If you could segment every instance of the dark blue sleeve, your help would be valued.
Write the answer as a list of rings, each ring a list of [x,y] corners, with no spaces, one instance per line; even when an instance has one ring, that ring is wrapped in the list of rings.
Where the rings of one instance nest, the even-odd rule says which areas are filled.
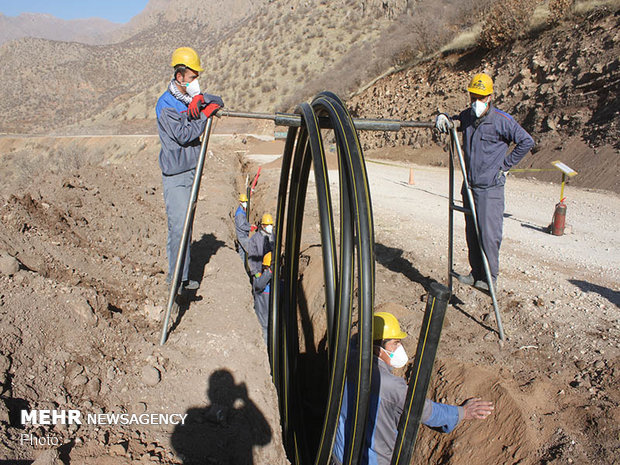
[[[190,120],[186,114],[179,113],[173,108],[167,107],[161,109],[158,118],[161,128],[173,139],[180,145],[184,146],[200,137],[206,125],[207,119],[201,113],[201,119],[195,120]]]
[[[534,147],[535,143],[532,137],[511,117],[504,116],[499,119],[500,123],[497,129],[502,138],[509,143],[514,142],[516,145],[512,151],[504,159],[502,165],[502,170],[507,171],[521,161],[530,150]]]
[[[262,293],[270,282],[272,277],[271,269],[266,269],[261,275],[254,278],[252,282],[254,293]]]
[[[432,428],[437,428],[445,433],[449,433],[456,427],[460,420],[459,407],[454,405],[441,404],[428,400],[426,400],[422,417],[422,423]],[[428,411],[430,407],[430,412]]]

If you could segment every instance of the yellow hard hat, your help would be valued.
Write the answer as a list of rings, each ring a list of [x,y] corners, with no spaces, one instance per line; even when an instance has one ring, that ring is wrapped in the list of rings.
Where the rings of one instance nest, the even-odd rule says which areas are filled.
[[[268,252],[263,258],[262,265],[265,266],[271,266],[272,256],[272,252]]]
[[[401,330],[398,320],[390,313],[386,312],[378,312],[373,314],[373,340],[396,339],[402,339],[408,336],[407,334]]]
[[[178,65],[184,65],[189,68],[193,70],[198,72],[202,72],[204,70],[201,66],[200,59],[196,51],[191,48],[187,47],[180,47],[175,50],[172,55],[171,66],[175,67]]]
[[[467,86],[467,91],[474,94],[483,96],[487,96],[493,93],[493,82],[490,76],[484,73],[479,73],[474,76],[471,81],[468,87]]]
[[[262,216],[261,223],[263,225],[273,225],[274,223],[274,221],[272,215],[268,213],[266,213]]]
[[[241,193],[239,196],[239,202],[247,202],[248,200],[248,198],[246,194],[245,193]]]

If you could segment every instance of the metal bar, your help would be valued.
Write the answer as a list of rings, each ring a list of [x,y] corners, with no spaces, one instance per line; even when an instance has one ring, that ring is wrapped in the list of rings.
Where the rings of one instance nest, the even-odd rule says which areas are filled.
[[[472,213],[470,209],[463,207],[460,206],[456,204],[452,204],[452,210],[455,210],[465,214],[471,215]]]
[[[201,178],[205,161],[207,148],[211,131],[213,118],[209,117],[203,133],[203,138],[200,153],[190,197],[188,204],[184,223],[183,232],[176,259],[175,268],[171,284],[167,308],[163,324],[160,345],[165,344],[168,334],[168,328],[172,307],[174,306],[181,278],[181,270],[186,249],[189,245],[189,233],[191,229],[193,221]]]
[[[453,142],[451,141],[449,156],[450,156],[449,165],[449,220],[448,243],[448,290],[451,298],[452,297],[454,270],[453,272],[454,258],[453,252],[454,232],[454,210],[456,206],[454,202],[454,171],[453,148]]]
[[[494,287],[487,257],[481,240],[475,205],[472,192],[467,177],[463,153],[460,145],[455,127],[451,127],[451,137],[457,152],[458,157],[467,196],[471,209],[470,209],[475,228],[487,280],[496,318],[498,328],[499,336],[502,341],[505,340],[504,332]]]
[[[561,191],[560,200],[561,202],[564,197],[565,180],[566,176],[565,173],[562,173]]]
[[[353,120],[354,125],[357,130],[386,131],[398,131],[404,128],[426,128],[431,129],[435,127],[433,122],[408,121],[385,119],[372,119],[358,118]],[[264,113],[241,112],[226,110],[218,110],[217,116],[221,116],[242,118],[272,120],[277,126],[301,127],[301,117],[296,114],[278,113],[274,114]],[[325,117],[319,117],[319,123],[321,128],[331,129],[332,125],[329,119]]]

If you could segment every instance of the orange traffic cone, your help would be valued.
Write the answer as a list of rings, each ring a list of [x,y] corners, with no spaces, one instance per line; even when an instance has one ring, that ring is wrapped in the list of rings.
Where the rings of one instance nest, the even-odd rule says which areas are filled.
[[[409,176],[409,180],[408,184],[410,185],[414,185],[415,184],[414,177],[414,173],[413,168],[410,168]]]

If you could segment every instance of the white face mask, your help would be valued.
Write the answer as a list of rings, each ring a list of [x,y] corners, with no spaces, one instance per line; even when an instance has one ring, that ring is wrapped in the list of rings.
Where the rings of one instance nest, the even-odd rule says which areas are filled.
[[[472,108],[478,118],[485,112],[488,106],[488,103],[485,103],[480,100],[474,100],[471,105]]]
[[[200,86],[199,82],[197,78],[195,78],[192,82],[185,84],[187,93],[192,98],[200,93]]]
[[[273,225],[266,225],[264,229],[265,229],[265,230],[268,234],[272,234],[273,232]]]
[[[247,208],[247,202],[241,202],[242,207],[245,209]]]
[[[399,368],[403,367],[407,363],[409,359],[407,354],[404,348],[401,343],[394,352],[390,352],[384,349],[390,358],[390,365],[395,368]]]

